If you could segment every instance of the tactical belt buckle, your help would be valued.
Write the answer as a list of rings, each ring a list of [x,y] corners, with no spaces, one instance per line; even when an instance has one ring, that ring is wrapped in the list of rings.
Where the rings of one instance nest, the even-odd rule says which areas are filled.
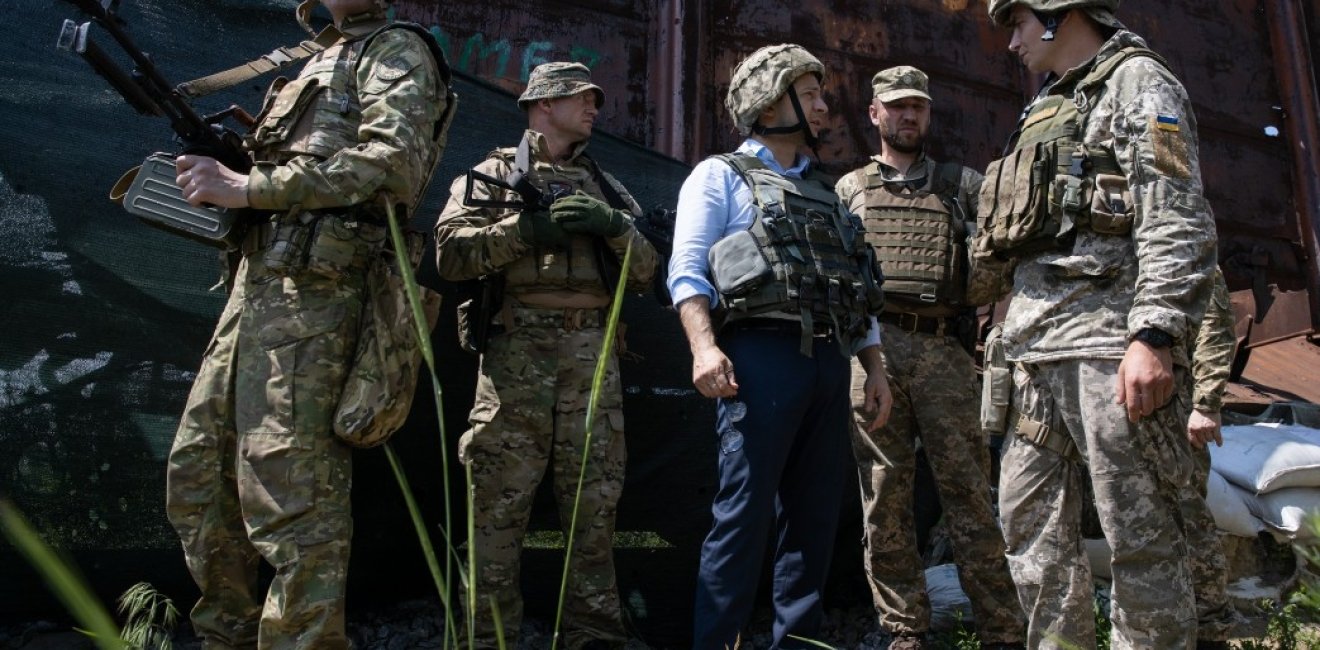
[[[1009,412],[1010,431],[1036,446],[1047,449],[1069,460],[1080,461],[1081,456],[1073,440],[1065,432],[1057,430],[1045,423],[1037,420],[1011,406]]]

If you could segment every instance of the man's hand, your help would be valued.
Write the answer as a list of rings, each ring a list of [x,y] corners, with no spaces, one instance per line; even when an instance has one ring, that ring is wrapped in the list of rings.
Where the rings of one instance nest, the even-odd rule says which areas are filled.
[[[1128,346],[1123,359],[1119,366],[1115,384],[1115,404],[1126,404],[1129,420],[1134,423],[1151,414],[1166,403],[1173,394],[1173,368],[1171,351],[1167,348],[1155,348],[1142,341],[1134,340]]]
[[[1223,441],[1221,430],[1221,415],[1220,411],[1206,412],[1194,409],[1189,418],[1187,425],[1187,436],[1190,443],[1195,447],[1200,448],[1212,441],[1218,446],[1222,447]]]
[[[604,202],[580,191],[575,194],[558,199],[550,207],[551,219],[566,231],[571,233],[600,235],[606,237],[617,237],[626,232],[628,225],[623,213]]]
[[[694,352],[693,369],[693,384],[703,396],[710,398],[727,398],[736,396],[738,387],[731,362],[718,346],[711,345]]]
[[[182,196],[191,205],[199,207],[207,204],[227,208],[244,208],[249,207],[247,192],[248,176],[234,171],[210,157],[190,155],[183,155],[176,158],[177,185],[182,189]]]
[[[857,355],[867,374],[864,386],[864,395],[863,414],[875,413],[875,417],[867,427],[867,431],[874,431],[882,427],[888,420],[892,411],[893,399],[881,346],[870,346],[860,351]]]

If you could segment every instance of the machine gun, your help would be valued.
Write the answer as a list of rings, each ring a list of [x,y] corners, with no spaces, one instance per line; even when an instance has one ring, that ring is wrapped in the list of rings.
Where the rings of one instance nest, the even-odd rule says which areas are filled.
[[[157,69],[150,56],[139,48],[124,29],[125,22],[117,15],[119,0],[67,0],[92,20],[79,24],[72,20],[64,20],[56,48],[77,53],[140,114],[167,118],[182,147],[181,153],[211,157],[233,170],[246,173],[252,165],[238,134],[218,124],[229,116],[251,127],[252,117],[236,106],[211,116],[199,116]],[[174,155],[158,152],[148,157],[141,166],[125,174],[111,192],[111,199],[120,200],[127,210],[151,226],[213,246],[229,250],[236,249],[242,239],[250,211],[191,206],[183,199],[181,190],[175,183]],[[133,72],[127,72],[90,37],[93,22],[109,34],[134,63]]]

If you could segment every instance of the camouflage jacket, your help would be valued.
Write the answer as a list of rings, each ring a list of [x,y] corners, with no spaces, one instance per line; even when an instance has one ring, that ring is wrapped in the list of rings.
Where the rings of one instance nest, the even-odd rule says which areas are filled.
[[[585,235],[572,235],[568,249],[556,251],[538,250],[519,238],[517,223],[521,210],[464,206],[466,176],[460,176],[452,182],[450,197],[436,225],[437,263],[441,277],[450,280],[466,280],[497,272],[505,273],[506,289],[514,294],[521,290],[567,290],[612,296],[613,287],[605,288],[595,264],[593,238]],[[533,169],[528,171],[533,183],[544,192],[551,183],[566,183],[574,191],[580,190],[601,200],[606,200],[589,165],[582,154],[588,143],[580,142],[565,161],[554,162],[548,157],[544,136],[528,129]],[[623,235],[607,239],[606,243],[620,261],[628,244],[632,241],[632,262],[628,272],[628,287],[634,290],[645,290],[656,269],[657,255],[650,243],[630,226]],[[513,171],[515,148],[504,148],[495,151],[474,169],[493,177],[503,179]],[[476,182],[473,188],[473,198],[504,201],[517,200],[517,193]],[[641,213],[640,208],[624,187],[608,173],[601,172],[602,180],[611,184],[628,205],[634,217]]]
[[[1228,289],[1222,272],[1216,269],[1213,278],[1213,289],[1197,334],[1192,355],[1193,397],[1193,408],[1208,413],[1220,412],[1236,347],[1235,323]]]
[[[977,200],[984,177],[981,173],[964,166],[961,170],[957,200],[961,209],[967,234],[966,244],[967,260],[971,264],[970,245],[975,232],[977,220]],[[893,167],[881,161],[879,156],[872,157],[882,178],[888,181],[920,182],[920,190],[928,190],[935,181],[936,168],[940,164],[923,153],[909,169],[907,174],[903,174]],[[845,174],[836,185],[836,193],[852,213],[865,217],[866,176],[869,164]],[[991,301],[984,298],[986,291],[980,291],[975,296],[979,302],[972,302],[973,293],[969,291],[967,305],[979,305]]]
[[[1195,116],[1183,86],[1164,66],[1147,57],[1136,57],[1121,64],[1104,84],[1080,130],[1086,147],[1108,149],[1115,157],[1131,190],[1135,217],[1129,236],[1105,236],[1083,228],[1069,249],[1030,254],[1018,259],[1013,275],[1011,302],[1003,326],[1006,355],[1011,361],[1036,362],[1069,359],[1122,359],[1131,336],[1147,326],[1162,330],[1175,337],[1174,362],[1188,367],[1188,350],[1212,289],[1211,278],[1216,264],[1215,225],[1202,191],[1197,149]],[[1146,46],[1141,37],[1122,29],[1101,47],[1096,59],[1112,55],[1124,47]],[[1096,60],[1068,72],[1041,93],[1069,93]],[[987,277],[996,277],[998,270],[990,264],[980,270]]]
[[[256,162],[249,175],[248,198],[253,208],[281,211],[297,206],[308,210],[358,205],[385,191],[407,203],[426,182],[438,152],[431,134],[446,106],[446,95],[435,60],[420,36],[403,28],[383,31],[361,51],[361,39],[387,23],[368,15],[350,17],[342,27],[347,37],[314,56],[294,81],[277,80],[268,96],[249,144]]]

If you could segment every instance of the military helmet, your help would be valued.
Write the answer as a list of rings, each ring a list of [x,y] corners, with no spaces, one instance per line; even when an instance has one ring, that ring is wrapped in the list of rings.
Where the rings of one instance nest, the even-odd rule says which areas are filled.
[[[295,16],[300,26],[307,32],[313,35],[317,34],[316,30],[311,27],[310,20],[311,13],[320,0],[301,0],[295,9]],[[373,11],[383,16],[388,10],[394,0],[373,0]]]
[[[735,124],[743,135],[749,134],[762,111],[771,105],[789,90],[797,79],[806,73],[813,73],[823,82],[824,67],[818,59],[800,46],[793,44],[781,44],[762,47],[743,60],[733,71],[725,104]]]
[[[518,97],[518,105],[525,110],[530,103],[543,99],[552,99],[572,96],[587,90],[594,91],[596,108],[604,104],[605,96],[603,90],[591,82],[589,69],[585,64],[574,62],[549,62],[538,65],[530,74],[527,85],[523,93]]]
[[[1048,14],[1058,14],[1074,8],[1081,9],[1099,24],[1121,30],[1124,26],[1114,17],[1121,0],[989,0],[989,14],[993,22],[1000,27],[1005,25],[1011,7],[1016,4],[1021,4],[1037,12]]]

